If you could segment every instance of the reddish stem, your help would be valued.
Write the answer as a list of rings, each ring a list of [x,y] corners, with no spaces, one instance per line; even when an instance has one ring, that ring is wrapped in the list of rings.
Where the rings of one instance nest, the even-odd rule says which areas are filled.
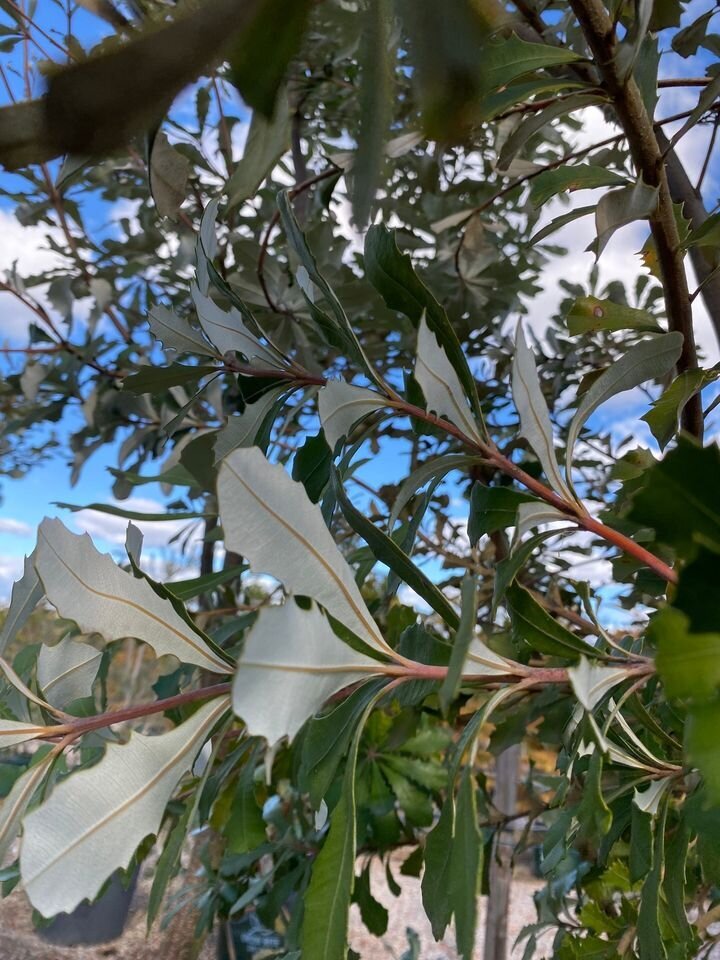
[[[49,733],[37,739],[60,736],[70,736],[74,739],[83,734],[97,729],[159,713],[197,701],[210,699],[229,694],[231,687],[231,682],[226,682],[192,690],[166,698],[111,711],[91,717],[81,718],[65,724],[57,725],[48,728]]]

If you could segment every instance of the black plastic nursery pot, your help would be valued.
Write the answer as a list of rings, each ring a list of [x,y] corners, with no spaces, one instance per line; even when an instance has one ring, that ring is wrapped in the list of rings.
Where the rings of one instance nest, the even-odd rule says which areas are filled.
[[[57,914],[47,925],[37,930],[39,936],[51,943],[64,946],[75,946],[100,944],[116,939],[122,935],[128,918],[138,878],[137,870],[130,882],[124,886],[120,874],[113,875],[104,893],[94,903],[83,903],[70,913]]]
[[[285,940],[281,934],[263,925],[255,913],[251,912],[237,920],[221,923],[218,928],[217,939],[217,960],[262,960],[279,955],[285,945]]]

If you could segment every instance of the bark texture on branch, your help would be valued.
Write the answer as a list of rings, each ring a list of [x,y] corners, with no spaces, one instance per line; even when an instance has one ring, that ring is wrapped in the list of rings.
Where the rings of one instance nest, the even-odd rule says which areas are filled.
[[[631,155],[638,174],[650,186],[658,188],[658,205],[650,220],[651,233],[655,244],[670,328],[683,334],[684,339],[682,352],[678,362],[678,371],[683,372],[697,368],[692,309],[684,263],[664,158],[650,117],[645,107],[639,88],[633,77],[625,78],[619,73],[615,29],[602,0],[569,0],[601,73],[604,87],[612,99],[615,111],[629,145]],[[682,415],[682,427],[697,438],[702,439],[703,423],[700,398],[697,394],[687,404]]]
[[[665,156],[666,171],[671,194],[675,203],[683,205],[683,213],[690,221],[693,230],[698,230],[709,217],[700,192],[696,190],[675,150],[668,150],[670,143],[662,128],[655,126],[655,134],[660,148]],[[693,245],[689,252],[698,284],[702,285],[701,293],[719,343],[720,343],[720,273],[710,277],[715,265],[710,263],[701,247]]]

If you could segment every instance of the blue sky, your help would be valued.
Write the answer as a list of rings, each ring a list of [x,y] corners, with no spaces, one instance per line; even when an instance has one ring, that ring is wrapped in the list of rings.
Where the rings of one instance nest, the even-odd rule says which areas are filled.
[[[0,600],[8,593],[10,582],[19,573],[23,555],[33,549],[36,527],[44,515],[60,515],[74,530],[87,529],[102,547],[121,555],[124,521],[95,513],[69,514],[51,505],[56,500],[82,504],[94,501],[109,501],[112,478],[107,469],[116,465],[116,449],[105,446],[86,462],[78,484],[72,489],[64,456],[58,455],[51,462],[39,465],[20,481],[3,480],[0,516]],[[595,234],[592,218],[584,218],[557,233],[554,241],[569,248],[568,256],[551,262],[543,279],[545,291],[531,303],[528,325],[540,336],[563,294],[558,284],[563,277],[585,281],[594,260],[584,250]],[[7,268],[17,255],[32,270],[49,263],[37,231],[21,229],[12,219],[8,205],[0,199],[0,269]],[[591,422],[598,430],[610,429],[618,442],[630,434],[641,443],[653,444],[647,428],[638,418],[648,407],[639,391],[612,400]],[[600,261],[601,280],[634,278],[638,268],[637,252],[644,241],[645,229],[639,224],[618,232]],[[406,457],[389,444],[362,469],[361,476],[371,485],[405,476]],[[0,294],[0,340],[23,343],[24,318]],[[695,173],[703,160],[707,131],[695,130],[681,143],[680,152],[689,169]],[[598,140],[616,131],[608,126],[598,109],[584,111],[585,128],[578,136],[578,145]],[[166,524],[144,525],[151,553],[168,555],[161,545],[183,525],[171,520]],[[698,299],[697,308],[698,338],[711,363],[720,359],[714,335]],[[666,116],[684,109],[697,92],[679,89],[664,92],[657,115]],[[705,69],[704,57],[686,61],[674,55],[665,61],[666,76],[700,75]],[[120,211],[98,204],[84,208],[95,230],[111,231]],[[166,501],[158,486],[142,486],[133,501],[136,509],[153,510]],[[78,33],[84,38],[98,38],[104,31],[103,25],[86,13],[79,14]],[[715,203],[720,189],[720,169],[715,163],[709,172],[707,194]],[[712,2],[694,0],[685,19],[713,6]],[[567,209],[559,200],[545,213],[549,220]],[[573,203],[586,204],[602,194],[596,192],[589,198],[586,193],[573,196]],[[465,507],[455,496],[458,520],[464,519]],[[181,561],[177,552],[170,550],[171,563]],[[8,174],[0,174],[0,183],[9,184]],[[47,5],[47,16],[53,18],[53,4]],[[148,472],[157,472],[155,463]]]

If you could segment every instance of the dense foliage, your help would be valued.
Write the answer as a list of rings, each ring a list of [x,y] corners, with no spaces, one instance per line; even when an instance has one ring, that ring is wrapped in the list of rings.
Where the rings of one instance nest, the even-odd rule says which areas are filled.
[[[119,450],[111,503],[91,507],[128,517],[127,556],[117,563],[56,519],[44,520],[2,627],[4,685],[0,745],[41,744],[1,780],[0,849],[5,855],[21,832],[19,861],[2,874],[47,918],[96,896],[117,868],[131,871],[159,839],[149,921],[158,916],[188,833],[197,822],[210,826],[197,934],[252,907],[266,924],[283,927],[286,958],[338,960],[347,956],[347,913],[354,899],[370,932],[382,936],[389,916],[373,897],[367,859],[409,847],[404,872],[422,876],[423,904],[438,939],[453,920],[460,956],[473,956],[477,906],[503,827],[523,816],[522,847],[537,820],[545,826],[537,925],[524,931],[526,954],[559,957],[691,958],[710,946],[720,906],[720,696],[720,621],[713,593],[720,567],[720,453],[702,439],[719,371],[698,361],[693,323],[700,297],[719,331],[718,216],[706,212],[701,190],[711,164],[720,88],[713,6],[668,1],[472,2],[211,0],[190,4],[51,1],[42,12],[23,0],[1,0],[6,107],[0,113],[1,190],[32,238],[43,232],[53,263],[33,276],[10,270],[1,287],[28,311],[28,345],[3,347],[1,467],[13,479],[69,442],[73,475],[105,444]],[[581,217],[595,217],[598,259],[617,230],[639,222],[648,228],[633,287],[572,277],[559,316],[538,317],[532,307],[547,265],[563,253],[553,234]],[[138,522],[170,517],[203,539],[199,576],[161,583],[145,572]],[[160,660],[155,701],[117,705],[105,680],[127,637],[144,642]],[[663,456],[627,442],[620,457],[594,413],[613,396],[647,386],[646,422]],[[510,814],[495,808],[489,759],[515,742],[526,749],[520,807]],[[608,629],[597,607],[610,588],[583,580],[582,558],[608,560],[627,629]],[[40,603],[50,604],[67,629],[59,642],[18,646],[16,636]],[[704,125],[713,131],[699,183],[691,184],[674,147]],[[166,512],[139,516],[121,505],[138,486],[157,482],[170,492]],[[656,119],[661,90],[687,86],[693,100],[680,115]],[[612,137],[577,145],[591,107],[615,125]],[[546,210],[559,196],[605,188],[552,220]],[[389,467],[377,490],[363,479],[362,464],[381,454]],[[239,159],[245,103],[254,111]],[[112,230],[101,225],[119,205],[123,212]],[[692,79],[667,73],[681,59]],[[145,718],[165,717],[150,736]],[[281,587],[259,589],[260,573]],[[700,285],[689,291],[689,261]]]

